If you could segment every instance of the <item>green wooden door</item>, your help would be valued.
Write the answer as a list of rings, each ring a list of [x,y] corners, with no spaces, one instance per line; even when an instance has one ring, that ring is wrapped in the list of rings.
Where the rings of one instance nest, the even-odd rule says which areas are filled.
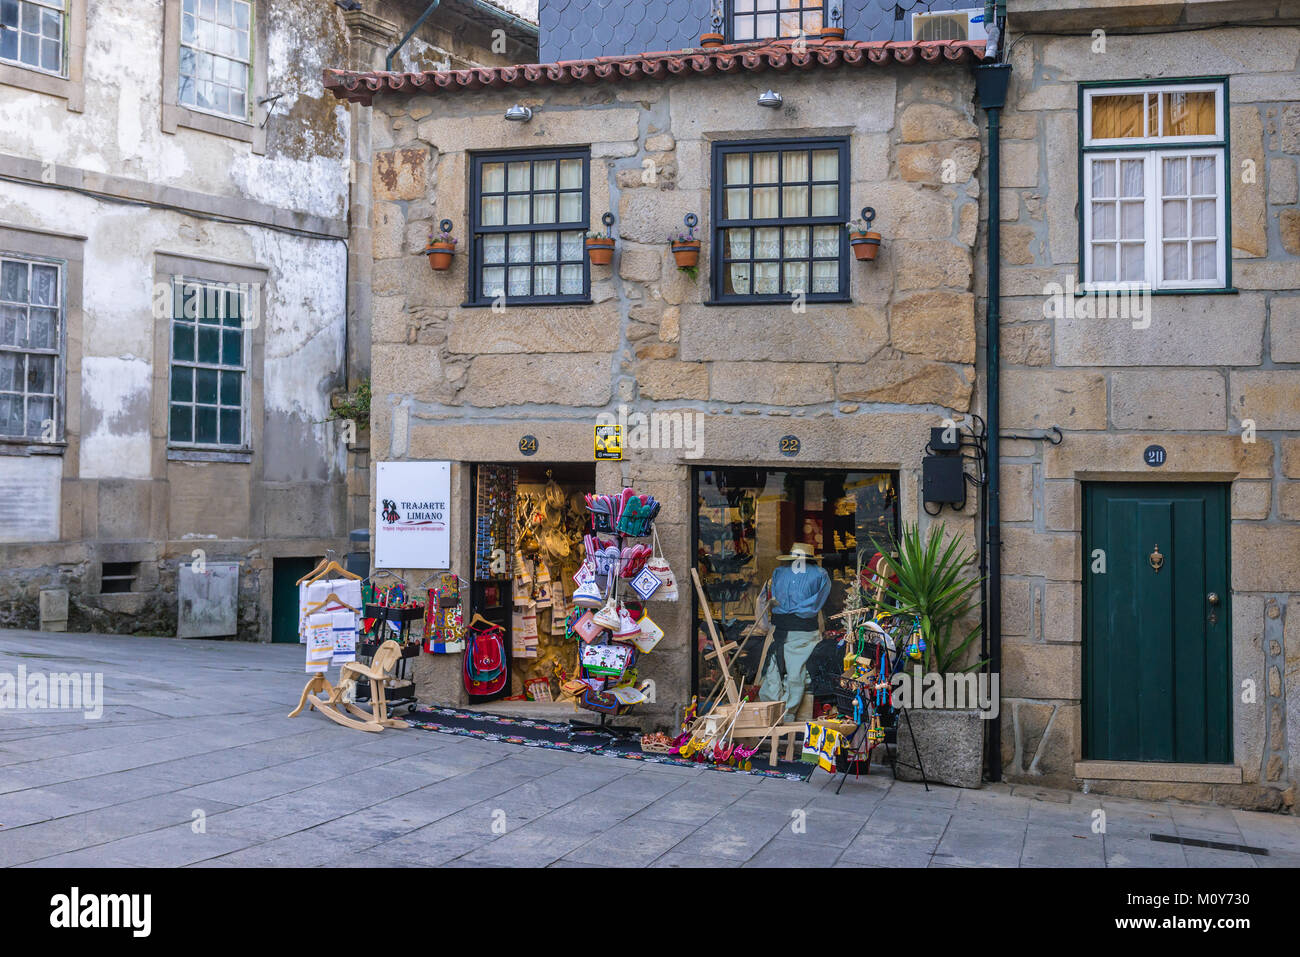
[[[1085,488],[1083,753],[1086,758],[1103,760],[1203,763],[1231,763],[1230,612],[1228,572],[1228,486],[1203,484],[1086,484]]]
[[[275,558],[273,568],[272,641],[276,643],[298,643],[298,595],[297,580],[312,571],[321,560],[314,558]]]

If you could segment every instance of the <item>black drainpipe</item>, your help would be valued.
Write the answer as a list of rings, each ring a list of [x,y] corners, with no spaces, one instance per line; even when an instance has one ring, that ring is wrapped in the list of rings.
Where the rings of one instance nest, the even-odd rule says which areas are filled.
[[[440,4],[441,0],[433,0],[430,4],[396,46],[389,51],[386,58],[386,71],[393,72],[393,63],[396,55],[420,28]]]
[[[1004,106],[1011,69],[1010,63],[997,63],[975,67],[976,95],[987,116],[988,181],[987,278],[986,303],[986,371],[988,452],[987,471],[986,545],[988,552],[988,585],[986,610],[989,674],[1001,676],[1001,643],[1000,468],[1000,363],[999,350],[1000,326],[1000,112]],[[1001,777],[1001,718],[999,709],[999,718],[991,721],[988,756],[988,774],[991,781],[999,781]]]

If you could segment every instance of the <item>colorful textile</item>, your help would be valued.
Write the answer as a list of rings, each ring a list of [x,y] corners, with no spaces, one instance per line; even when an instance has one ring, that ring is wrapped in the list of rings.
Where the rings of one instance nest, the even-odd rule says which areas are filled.
[[[805,723],[805,735],[801,760],[807,763],[815,763],[824,770],[835,773],[838,756],[847,743],[845,737],[835,730],[813,723]]]

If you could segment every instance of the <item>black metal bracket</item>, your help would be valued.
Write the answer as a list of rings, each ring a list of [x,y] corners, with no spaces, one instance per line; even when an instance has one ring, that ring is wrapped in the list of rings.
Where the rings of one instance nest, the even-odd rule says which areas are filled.
[[[1054,446],[1060,445],[1063,440],[1063,434],[1058,426],[1052,426],[1042,434],[1036,435],[1002,433],[998,438],[1006,440],[1028,440],[1032,441],[1041,440],[1045,440]],[[1054,437],[1048,433],[1054,433]]]

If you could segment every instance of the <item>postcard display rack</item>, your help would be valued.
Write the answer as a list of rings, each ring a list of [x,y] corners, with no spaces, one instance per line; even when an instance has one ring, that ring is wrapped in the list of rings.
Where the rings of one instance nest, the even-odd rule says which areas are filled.
[[[677,588],[666,563],[658,553],[654,521],[662,505],[651,496],[638,494],[631,488],[624,488],[620,494],[586,496],[592,532],[584,537],[585,558],[575,575],[574,609],[568,620],[568,631],[578,648],[576,676],[561,687],[579,708],[601,715],[596,727],[614,731],[607,719],[628,712],[632,706],[649,700],[637,681],[637,658],[652,651],[664,635],[645,609],[650,600],[677,600]],[[575,726],[592,726],[585,722],[574,721]]]

